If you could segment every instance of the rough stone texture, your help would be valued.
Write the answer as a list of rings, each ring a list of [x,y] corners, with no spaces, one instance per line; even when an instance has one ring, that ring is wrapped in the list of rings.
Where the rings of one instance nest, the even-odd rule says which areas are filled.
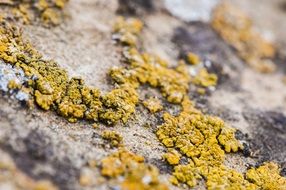
[[[199,21],[193,22],[185,22],[173,16],[167,12],[162,1],[155,1],[97,0],[71,0],[66,10],[68,16],[60,26],[53,28],[45,28],[38,24],[31,25],[24,28],[24,35],[47,58],[54,59],[73,76],[80,76],[90,85],[97,87],[105,92],[109,91],[113,87],[107,76],[107,72],[111,67],[123,65],[120,61],[121,55],[111,39],[111,25],[118,13],[122,14],[139,16],[145,23],[145,27],[142,37],[144,50],[158,54],[169,61],[171,65],[176,65],[175,60],[183,55],[188,51],[192,51],[202,56],[209,68],[219,76],[219,84],[215,90],[209,92],[203,98],[191,90],[189,94],[196,103],[197,107],[210,114],[220,116],[230,125],[240,130],[238,137],[244,140],[249,149],[237,154],[230,154],[227,158],[227,165],[240,171],[245,171],[247,167],[258,164],[266,160],[276,161],[286,168],[286,88],[282,81],[284,74],[286,58],[286,42],[284,37],[286,12],[284,1],[280,0],[271,1],[267,0],[239,0],[231,1],[244,10],[253,18],[254,23],[259,31],[267,31],[272,35],[267,35],[276,42],[279,52],[276,59],[281,68],[275,73],[267,75],[258,73],[250,68],[239,59],[235,53],[212,29],[208,24]],[[50,180],[61,189],[109,189],[113,182],[101,178],[98,169],[90,169],[87,165],[88,161],[93,160],[99,161],[104,157],[115,150],[106,146],[99,134],[109,127],[100,124],[95,130],[89,122],[82,121],[72,124],[51,112],[46,112],[36,109],[30,110],[20,104],[6,93],[2,93],[0,97],[0,149],[10,155],[20,170],[33,179],[46,179]],[[148,163],[152,163],[158,167],[161,173],[161,178],[168,183],[167,179],[171,172],[171,168],[162,160],[161,156],[166,150],[159,142],[154,133],[157,124],[161,123],[159,115],[151,115],[142,105],[138,105],[135,116],[124,126],[120,124],[111,128],[123,136],[125,145],[131,150],[145,157]],[[88,172],[93,178],[92,186],[84,187],[79,184],[80,174]],[[141,100],[151,94],[163,99],[156,90],[142,87],[139,92]],[[164,102],[164,107],[174,113],[178,112],[179,108]],[[178,187],[170,186],[173,190]]]

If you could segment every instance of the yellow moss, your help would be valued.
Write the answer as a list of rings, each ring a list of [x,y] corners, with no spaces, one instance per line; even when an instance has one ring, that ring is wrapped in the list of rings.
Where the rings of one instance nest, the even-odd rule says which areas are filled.
[[[256,185],[261,189],[266,190],[282,190],[286,189],[286,178],[281,176],[280,175],[280,169],[278,165],[274,163],[270,162],[269,163],[265,163],[261,166],[257,168],[252,168],[247,171],[246,176],[247,179]]]
[[[55,25],[58,25],[60,22],[59,17],[60,19],[60,17],[59,13],[54,10],[50,8],[48,8],[41,14],[41,18],[44,23],[51,23]]]
[[[101,134],[101,135],[103,139],[108,140],[110,142],[111,146],[116,147],[122,146],[123,144],[123,137],[119,134],[114,131],[106,130]]]
[[[273,45],[265,40],[261,35],[254,31],[252,23],[250,19],[241,11],[235,7],[227,3],[223,3],[216,7],[213,15],[212,24],[213,28],[220,34],[222,38],[237,50],[239,56],[247,63],[252,67],[258,71],[266,73],[273,72],[276,68],[275,64],[271,60],[275,54],[275,49]]]
[[[190,82],[201,87],[215,86],[217,83],[217,75],[211,74],[204,68],[199,71],[197,75],[191,78],[189,77],[185,63],[180,60],[178,67],[174,69],[168,68],[166,62],[155,56],[144,53],[140,53],[136,48],[138,40],[136,38],[139,31],[133,25],[134,32],[132,43],[124,43],[128,49],[122,52],[129,66],[125,68],[116,68],[111,71],[111,77],[119,84],[127,84],[135,89],[142,84],[149,84],[150,86],[159,88],[163,96],[171,103],[180,103],[182,107],[182,112],[177,116],[173,116],[168,113],[163,114],[164,122],[158,129],[156,133],[159,140],[167,147],[173,150],[163,156],[171,164],[175,165],[173,174],[170,180],[173,184],[185,183],[192,187],[197,185],[198,180],[206,179],[206,187],[209,189],[221,189],[234,190],[241,189],[252,190],[257,189],[257,184],[253,183],[244,177],[243,174],[237,172],[224,166],[225,157],[225,153],[232,152],[236,152],[244,147],[235,137],[235,129],[228,126],[219,118],[211,116],[205,115],[194,107],[187,94],[188,88]],[[260,43],[263,47],[255,52],[250,45],[239,42],[238,46],[246,46],[242,48],[250,48],[253,52],[247,52],[245,59],[255,54],[254,60],[259,60],[263,57],[270,57],[274,54],[274,50],[265,42],[258,42],[260,38],[253,39],[253,34],[247,34],[250,30],[248,20],[242,19],[245,25],[241,25],[246,28],[246,40],[250,40],[254,44]],[[114,32],[122,31],[118,33],[124,35],[130,28],[123,24],[127,21],[121,19],[121,24],[116,25],[117,30]],[[179,153],[189,158],[189,164],[185,165],[178,165],[180,158]],[[198,63],[199,59],[193,54],[189,54],[189,63]],[[234,42],[242,40],[236,38],[237,33],[234,33]],[[235,31],[231,28],[228,32],[232,35]],[[216,21],[214,21],[213,25],[217,25]],[[244,30],[237,29],[240,32]],[[280,179],[274,179],[275,182]],[[219,14],[218,20],[221,18]],[[267,187],[265,185],[262,189]]]
[[[150,98],[143,102],[143,104],[151,113],[155,113],[162,110],[163,108],[162,104],[161,106],[161,101],[159,99],[152,97],[154,98]]]
[[[24,24],[29,24],[31,20],[31,16],[29,10],[30,7],[29,4],[20,4],[16,6],[12,9],[13,16],[14,15],[17,19],[21,19]]]
[[[168,152],[163,155],[163,158],[171,165],[175,165],[179,164],[181,156],[179,152],[173,149],[170,149]]]
[[[159,181],[158,177],[159,173],[155,167],[148,165],[144,163],[144,158],[130,152],[125,149],[120,149],[119,151],[107,157],[102,160],[102,168],[101,172],[104,176],[113,178],[124,177],[119,181],[121,189],[130,190],[136,189],[137,190],[168,190],[167,186]]]
[[[192,65],[196,65],[200,63],[201,61],[199,56],[191,52],[190,51],[187,55],[187,62]]]
[[[187,165],[181,165],[175,166],[173,174],[170,180],[174,185],[178,185],[180,181],[180,183],[184,183],[190,186],[190,187],[194,187],[197,183],[198,180],[202,178],[198,173],[196,168],[195,168],[193,163],[191,163]]]

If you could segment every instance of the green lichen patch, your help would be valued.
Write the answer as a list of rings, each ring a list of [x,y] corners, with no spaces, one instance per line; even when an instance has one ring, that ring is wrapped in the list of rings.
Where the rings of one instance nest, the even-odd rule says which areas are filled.
[[[157,169],[150,165],[144,163],[144,158],[140,156],[130,152],[125,149],[119,149],[119,151],[115,153],[108,156],[101,161],[101,168],[102,166],[101,173],[102,175],[111,178],[117,178],[122,177],[119,184],[121,189],[130,190],[166,190],[169,188],[160,181],[158,177],[159,173]]]

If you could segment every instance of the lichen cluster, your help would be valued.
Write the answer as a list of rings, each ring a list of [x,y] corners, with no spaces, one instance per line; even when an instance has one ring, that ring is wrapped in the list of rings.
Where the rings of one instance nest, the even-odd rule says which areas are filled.
[[[235,7],[227,3],[221,3],[214,11],[212,21],[212,25],[215,30],[219,33],[221,37],[233,47],[234,47],[238,54],[245,62],[258,71],[266,73],[275,71],[275,65],[271,60],[275,54],[275,49],[272,44],[264,39],[259,33],[255,32],[253,25],[249,17],[241,11]]]
[[[120,183],[120,189],[127,190],[166,190],[169,188],[165,184],[161,183],[158,178],[159,172],[156,168],[150,165],[144,163],[144,158],[128,151],[122,148],[115,153],[105,158],[101,162],[101,168],[102,166],[101,173],[102,175],[111,178],[118,178],[123,177]]]
[[[246,176],[247,179],[255,184],[262,189],[269,190],[281,190],[286,189],[286,180],[284,177],[280,176],[280,173],[281,171],[278,165],[274,163],[268,162],[269,163],[265,163],[261,166],[257,168],[252,168],[247,171]]]
[[[21,20],[24,24],[28,24],[37,19],[38,19],[47,25],[58,25],[62,19],[63,15],[62,11],[68,1],[69,0],[7,0],[3,1],[0,1],[0,8],[6,8],[10,10],[9,13],[12,13],[16,19]]]
[[[58,64],[50,60],[44,60],[41,55],[34,49],[30,43],[23,40],[20,30],[14,26],[10,25],[7,21],[3,20],[0,26],[0,59],[14,67],[21,68],[24,72],[28,80],[27,84],[23,84],[34,99],[37,105],[44,110],[53,110],[63,117],[67,118],[71,123],[81,119],[96,121],[100,120],[109,124],[113,124],[119,121],[126,122],[131,115],[135,111],[135,107],[138,101],[138,95],[134,88],[131,88],[127,85],[121,85],[105,95],[101,95],[100,90],[85,85],[83,80],[79,78],[72,78],[70,79],[66,71],[58,66]]]
[[[219,118],[202,114],[200,111],[195,109],[188,98],[186,98],[183,103],[183,111],[177,116],[173,116],[167,113],[164,116],[164,123],[159,128],[157,132],[158,139],[168,148],[176,149],[183,155],[190,159],[188,164],[178,164],[174,168],[173,176],[170,181],[174,184],[185,183],[192,187],[196,186],[198,180],[205,178],[207,186],[210,189],[222,185],[226,187],[248,187],[244,185],[244,180],[236,179],[234,183],[229,179],[236,172],[226,168],[224,165],[225,155],[226,152],[236,152],[244,147],[235,138],[235,129],[229,127]],[[229,178],[222,178],[228,175]],[[218,173],[213,173],[214,170]]]
[[[108,124],[114,124],[119,121],[126,122],[135,111],[135,108],[139,101],[137,89],[142,85],[148,85],[159,90],[169,103],[181,104],[181,113],[175,116],[165,112],[164,121],[158,128],[156,134],[159,140],[169,151],[162,157],[170,164],[174,166],[171,182],[177,185],[184,183],[192,187],[196,186],[199,180],[206,180],[207,189],[281,189],[285,187],[286,179],[279,175],[279,167],[272,163],[266,164],[256,169],[247,170],[246,176],[234,170],[227,168],[224,164],[226,153],[236,152],[244,147],[235,137],[235,129],[230,127],[217,117],[206,115],[197,109],[189,98],[188,93],[190,83],[203,88],[217,85],[217,76],[210,73],[204,68],[193,76],[189,72],[189,65],[180,60],[177,67],[173,68],[168,67],[168,63],[158,56],[142,52],[139,47],[140,41],[139,35],[144,23],[136,19],[125,19],[121,17],[116,23],[114,29],[114,39],[123,44],[122,53],[126,63],[125,67],[111,69],[110,75],[117,87],[103,96],[98,89],[87,86],[81,78],[70,78],[65,70],[61,68],[54,61],[46,60],[33,48],[31,44],[23,40],[20,31],[3,19],[0,26],[0,59],[6,63],[23,70],[28,80],[24,85],[37,105],[44,110],[52,110],[72,122],[82,119],[104,122]],[[119,151],[102,160],[102,175],[112,178],[123,178],[119,185],[124,189],[168,189],[158,179],[158,171],[155,167],[144,164],[144,159],[124,149],[119,149]],[[112,132],[105,132],[102,137],[110,141],[116,146],[120,144],[121,138]],[[254,58],[249,54],[243,58],[249,60],[260,60],[269,54],[264,54],[264,50],[256,50]],[[154,100],[150,100],[144,104],[152,113],[162,109]],[[193,65],[199,64],[199,57],[189,54],[187,62]],[[189,159],[187,164],[180,161],[182,157]],[[237,43],[244,48],[251,48],[248,45]],[[247,39],[252,40],[252,35],[246,34]],[[10,88],[15,88],[15,84],[11,82]],[[242,40],[238,38],[235,34],[235,41]]]
[[[167,101],[181,105],[182,109],[181,113],[177,116],[173,116],[168,113],[164,113],[164,123],[158,127],[157,134],[158,139],[170,150],[162,157],[171,165],[175,165],[173,174],[170,180],[174,184],[184,183],[192,187],[196,186],[199,180],[205,179],[207,188],[210,189],[248,189],[250,190],[259,188],[266,189],[265,183],[260,184],[244,177],[244,175],[232,169],[227,168],[224,164],[225,160],[225,154],[231,152],[236,152],[244,148],[242,145],[235,137],[236,130],[228,126],[221,119],[217,117],[206,115],[195,108],[188,95],[189,85],[191,83],[202,87],[215,86],[217,82],[217,76],[213,74],[209,74],[205,68],[201,69],[195,77],[191,77],[187,71],[189,69],[183,61],[179,61],[177,68],[167,68],[168,63],[159,57],[144,53],[139,53],[137,41],[139,32],[138,28],[133,30],[131,28],[140,25],[135,19],[124,21],[121,17],[115,31],[117,36],[126,36],[127,31],[137,31],[132,33],[132,43],[125,43],[126,39],[117,38],[124,46],[123,54],[128,64],[126,68],[115,68],[111,70],[111,76],[118,84],[127,84],[135,89],[142,84],[146,84],[158,88]],[[198,57],[190,53],[186,60],[193,65],[197,65],[200,61]],[[277,178],[267,178],[267,180],[272,181],[274,189],[282,189],[281,183],[276,183]],[[257,176],[258,180],[266,182],[265,177],[271,175],[268,170],[264,170],[265,176]],[[182,156],[188,158],[188,164],[180,164],[180,160]],[[281,177],[283,184],[286,179]],[[259,168],[252,170],[257,171],[262,170]],[[124,27],[118,30],[118,26]]]

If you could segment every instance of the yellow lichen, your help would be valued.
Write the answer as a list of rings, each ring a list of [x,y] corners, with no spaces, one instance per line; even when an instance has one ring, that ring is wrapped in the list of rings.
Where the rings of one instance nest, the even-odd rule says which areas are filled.
[[[135,107],[138,102],[138,96],[137,89],[140,85],[147,84],[152,87],[158,88],[167,101],[181,105],[182,111],[176,117],[168,113],[164,114],[164,123],[158,127],[156,134],[159,140],[168,148],[172,148],[174,152],[165,157],[170,164],[176,164],[171,180],[174,184],[185,183],[192,187],[196,185],[198,180],[205,179],[207,188],[212,189],[218,188],[229,189],[256,189],[257,187],[266,188],[268,184],[262,183],[270,174],[272,170],[262,169],[248,172],[248,177],[244,178],[242,174],[228,168],[224,164],[226,152],[236,152],[243,148],[241,144],[235,137],[235,129],[229,127],[219,118],[207,115],[196,109],[188,96],[189,84],[193,83],[201,87],[215,86],[217,81],[217,76],[208,73],[206,69],[202,69],[197,76],[190,77],[185,63],[181,60],[176,68],[169,68],[166,61],[155,55],[140,52],[138,48],[138,36],[142,28],[142,23],[135,19],[126,19],[120,18],[114,28],[115,36],[125,47],[123,53],[127,66],[123,68],[114,68],[110,71],[110,75],[117,84],[117,88],[102,96],[99,90],[86,86],[83,80],[76,78],[69,79],[67,73],[54,62],[45,60],[29,43],[24,41],[18,29],[3,21],[0,26],[0,59],[12,66],[22,68],[29,80],[30,92],[37,105],[46,110],[54,110],[60,115],[66,117],[69,121],[74,122],[78,119],[98,120],[111,124],[121,121],[125,123],[135,111]],[[102,160],[102,175],[113,178],[123,177],[120,186],[124,189],[167,189],[167,187],[159,182],[157,168],[144,164],[144,158],[121,148],[118,152]],[[184,165],[179,163],[179,154],[188,158],[189,163]],[[275,185],[279,181],[284,179],[277,174],[273,178]],[[112,138],[112,134],[107,136]]]
[[[252,23],[250,19],[241,11],[232,5],[226,3],[222,3],[216,7],[213,15],[212,24],[213,28],[218,32],[225,41],[235,48],[241,58],[252,67],[257,70],[264,73],[273,72],[276,68],[275,64],[271,60],[275,54],[275,49],[273,45],[265,40],[258,33],[254,31]]]
[[[8,84],[8,88],[11,89],[20,89],[21,87],[21,83],[20,85],[17,81],[13,80],[10,80]]]
[[[240,149],[243,149],[243,146],[236,140],[235,135],[236,130],[233,128],[227,126],[223,128],[222,129],[218,138],[219,143],[223,146],[225,151],[228,152],[237,152],[239,148]]]
[[[135,107],[138,102],[138,95],[135,89],[131,87],[128,85],[122,85],[118,88],[113,90],[102,97],[102,101],[106,109],[105,109],[101,111],[99,116],[102,121],[106,121],[109,125],[115,123],[120,120],[124,123],[126,123],[128,119],[135,111]]]
[[[194,107],[187,94],[190,81],[197,86],[204,87],[215,86],[217,82],[217,76],[214,74],[209,74],[205,68],[201,69],[197,74],[191,78],[188,74],[185,63],[180,61],[178,67],[174,69],[168,68],[166,62],[155,56],[144,53],[139,53],[134,44],[127,44],[128,49],[123,52],[125,58],[129,66],[125,68],[114,68],[111,72],[111,77],[119,84],[128,84],[135,89],[142,84],[149,84],[150,86],[159,88],[163,96],[171,103],[180,103],[182,107],[182,112],[177,116],[173,116],[168,113],[164,113],[164,123],[158,127],[157,134],[158,139],[168,148],[173,149],[163,156],[171,165],[175,165],[173,174],[170,180],[174,184],[185,183],[192,187],[196,186],[198,180],[206,179],[206,185],[208,189],[222,188],[227,189],[247,189],[249,190],[256,189],[256,185],[249,182],[239,173],[224,166],[225,156],[225,152],[236,152],[244,147],[235,137],[235,129],[229,127],[220,119],[216,117],[205,115]],[[189,163],[186,165],[179,165],[180,155],[181,154],[189,158]],[[124,23],[120,25],[124,28]]]
[[[125,51],[124,54],[128,63],[129,63],[129,67],[123,68],[116,68],[111,70],[111,76],[117,83],[122,84],[129,84],[135,88],[142,84],[149,84],[150,86],[159,88],[163,96],[166,97],[169,102],[175,103],[179,103],[182,101],[183,97],[188,91],[190,78],[186,70],[182,69],[186,65],[181,65],[175,69],[168,68],[165,61],[162,60],[155,56],[145,53],[141,54],[135,49],[131,48],[131,49]]]
[[[179,164],[181,156],[179,152],[173,149],[170,149],[168,152],[163,155],[163,158],[171,165],[175,165]]]
[[[28,83],[30,90],[29,90],[37,105],[44,110],[54,110],[60,115],[66,118],[71,122],[75,122],[79,119],[84,119],[96,121],[100,120],[110,124],[114,124],[119,121],[126,122],[131,115],[135,112],[135,107],[138,102],[138,95],[135,89],[128,86],[128,84],[122,85],[103,96],[98,89],[89,87],[85,85],[83,80],[79,78],[73,78],[69,79],[67,72],[58,66],[58,64],[53,61],[44,60],[41,55],[31,46],[31,44],[23,40],[21,33],[16,27],[11,25],[7,21],[0,24],[0,59],[9,64],[15,67],[21,68],[29,79]]]
[[[49,25],[58,25],[63,17],[62,9],[63,9],[68,1],[69,0],[27,0],[25,1],[11,1],[8,3],[4,4],[0,4],[0,6],[4,6],[11,7],[11,12],[15,17],[15,18],[19,19],[24,22],[23,23],[27,24],[32,23],[30,22],[37,19],[37,18],[41,20],[44,24]]]
[[[252,168],[247,171],[246,176],[247,179],[258,186],[260,189],[269,190],[282,190],[286,189],[286,178],[281,176],[280,175],[280,169],[278,165],[274,163],[268,162],[270,163],[265,163],[261,166],[257,168]]]
[[[106,130],[104,132],[103,130],[102,137],[102,138],[109,141],[112,147],[118,147],[123,145],[123,140],[122,136],[114,131]]]
[[[215,86],[216,86],[217,82],[218,78],[217,80],[217,75],[213,74],[211,74],[204,68],[202,68],[191,80],[193,84],[204,87]]]
[[[143,102],[143,104],[151,113],[155,113],[162,110],[163,108],[162,104],[161,106],[161,101],[159,99],[152,97],[154,98],[150,98]]]
[[[187,55],[187,63],[191,64],[192,65],[196,65],[200,63],[201,61],[199,56],[191,52],[190,51]]]
[[[113,29],[116,34],[115,36],[114,34],[114,38],[118,40],[122,43],[127,45],[134,46],[137,44],[137,36],[142,29],[143,25],[143,24],[140,20],[131,18],[126,20],[122,17],[119,17],[114,25]]]
[[[120,185],[121,189],[128,190],[168,190],[167,186],[159,181],[158,177],[159,173],[155,167],[148,165],[144,163],[144,158],[130,152],[125,149],[120,149],[119,151],[103,159],[101,165],[102,167],[101,172],[103,176],[114,178],[123,177],[120,181]]]

